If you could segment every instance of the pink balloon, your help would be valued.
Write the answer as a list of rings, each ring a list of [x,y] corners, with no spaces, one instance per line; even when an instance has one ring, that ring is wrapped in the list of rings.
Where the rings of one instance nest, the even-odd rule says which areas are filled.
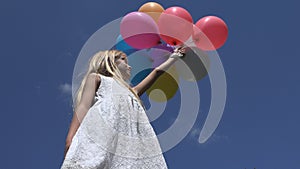
[[[206,16],[197,21],[194,27],[193,39],[198,48],[199,48],[203,50],[215,50],[223,46],[227,39],[228,35],[228,29],[226,23],[221,19],[215,16]]]
[[[120,33],[126,43],[134,48],[139,49],[151,48],[152,47],[156,45],[160,42],[160,39],[157,26],[155,22],[150,16],[145,13],[139,12],[132,12],[123,17],[123,18],[120,24]]]
[[[193,21],[192,17],[189,13],[188,11],[183,8],[179,7],[170,7],[165,10],[160,16],[158,20],[158,25],[161,38],[167,43],[171,45],[179,45],[186,41],[192,34],[193,32]]]

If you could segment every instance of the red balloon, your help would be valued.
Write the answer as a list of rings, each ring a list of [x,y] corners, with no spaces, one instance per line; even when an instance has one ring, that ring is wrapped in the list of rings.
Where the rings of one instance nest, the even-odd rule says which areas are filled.
[[[206,16],[197,21],[194,27],[193,39],[195,44],[197,45],[197,47],[203,50],[215,50],[223,46],[227,39],[228,35],[228,29],[226,24],[223,20],[218,17],[214,16]]]
[[[163,40],[167,43],[171,45],[179,45],[186,41],[192,34],[193,32],[193,21],[192,17],[189,13],[188,11],[183,8],[179,7],[170,7],[165,10],[160,16],[158,20],[158,26],[160,35]]]
[[[126,43],[134,48],[139,49],[152,48],[150,47],[156,46],[159,42],[160,44],[160,38],[157,26],[155,22],[150,16],[145,13],[139,12],[131,12],[122,18],[120,25],[120,33]]]

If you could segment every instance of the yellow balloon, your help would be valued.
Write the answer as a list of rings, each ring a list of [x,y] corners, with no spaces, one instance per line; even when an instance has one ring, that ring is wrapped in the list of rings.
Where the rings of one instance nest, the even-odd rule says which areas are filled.
[[[153,18],[156,23],[157,23],[159,17],[164,10],[164,8],[159,4],[155,2],[149,2],[144,4],[139,8],[138,12],[142,12],[146,13]]]
[[[155,82],[146,92],[150,99],[157,102],[164,102],[172,98],[176,93],[178,89],[179,77],[176,70],[175,66],[173,66],[170,68],[158,78]],[[155,92],[157,89],[161,91],[162,92]],[[163,93],[165,95],[160,95]],[[150,92],[154,92],[154,94],[152,93]]]

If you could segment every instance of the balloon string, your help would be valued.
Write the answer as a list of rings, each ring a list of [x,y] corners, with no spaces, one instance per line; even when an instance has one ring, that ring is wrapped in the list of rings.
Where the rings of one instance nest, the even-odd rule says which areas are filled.
[[[189,38],[185,43],[186,46],[193,46],[194,42],[193,38]]]

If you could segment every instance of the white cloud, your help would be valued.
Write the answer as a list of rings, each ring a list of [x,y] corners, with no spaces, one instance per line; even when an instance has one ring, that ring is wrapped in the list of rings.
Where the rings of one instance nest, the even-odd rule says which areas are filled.
[[[213,134],[211,139],[213,139],[211,140],[215,142],[222,141],[229,141],[229,137],[224,135]]]
[[[190,132],[190,137],[197,139],[198,139],[200,132],[200,128],[192,128]]]
[[[70,84],[66,83],[65,84],[61,84],[59,87],[60,90],[63,94],[72,95],[72,86]]]
[[[192,128],[189,135],[191,139],[196,140],[197,140],[198,143],[202,145],[204,144],[208,144],[220,142],[225,142],[223,141],[227,142],[229,141],[229,137],[224,135],[217,134],[216,131],[206,142],[202,143],[199,143],[198,140],[200,135],[201,129],[199,128]]]

